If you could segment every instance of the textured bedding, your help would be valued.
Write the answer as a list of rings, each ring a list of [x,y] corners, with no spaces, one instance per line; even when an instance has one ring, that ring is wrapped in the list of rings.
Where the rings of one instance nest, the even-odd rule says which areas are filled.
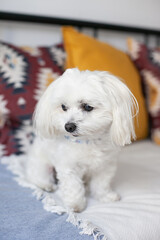
[[[119,157],[118,171],[114,183],[113,182],[114,188],[121,196],[121,201],[104,205],[96,203],[91,200],[88,209],[79,216],[83,219],[86,218],[94,224],[99,226],[105,234],[107,240],[152,240],[150,239],[159,240],[160,238],[160,147],[148,141],[141,141],[124,148]]]
[[[59,216],[56,214],[51,213],[44,210],[41,202],[36,200],[32,195],[32,190],[25,188],[23,188],[16,183],[13,179],[13,175],[6,169],[7,168],[0,163],[0,240],[56,240],[91,240],[94,238],[92,236],[82,235],[79,234],[79,230],[70,223],[66,222],[67,216],[66,214]]]
[[[41,204],[31,195],[31,191],[18,186],[11,178],[11,175],[4,170],[2,165],[0,200],[1,201],[0,212],[3,212],[0,216],[1,223],[0,239],[5,239],[9,240],[16,236],[21,236],[13,239],[44,239],[57,239],[94,239],[113,240],[160,240],[160,148],[149,141],[140,141],[124,148],[119,157],[117,174],[113,183],[113,188],[121,195],[121,201],[106,204],[102,204],[92,199],[89,199],[87,209],[83,212],[79,214],[75,214],[64,209],[61,202],[58,197],[58,193],[50,194],[44,193],[30,185],[25,180],[25,176],[23,170],[23,161],[25,161],[25,157],[8,157],[3,160],[17,176],[17,180],[21,185],[33,188],[37,197],[42,200],[44,207],[48,212],[43,210]],[[65,220],[71,222],[78,227],[81,228],[81,232],[93,236],[89,237],[85,235],[77,235],[76,230],[66,223]],[[59,213],[68,212],[68,217],[66,214],[59,216],[49,212],[55,212]],[[63,233],[68,234],[64,237]],[[23,234],[27,237],[23,238]]]

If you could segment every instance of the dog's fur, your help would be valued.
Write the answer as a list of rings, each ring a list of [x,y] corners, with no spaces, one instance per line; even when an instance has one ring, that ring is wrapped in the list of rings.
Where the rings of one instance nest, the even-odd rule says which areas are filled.
[[[34,122],[37,136],[30,152],[27,167],[27,175],[29,180],[41,188],[50,191],[55,190],[56,186],[53,174],[53,167],[56,169],[59,186],[62,196],[65,205],[75,211],[82,211],[86,206],[86,190],[85,186],[87,186],[91,195],[98,200],[105,202],[118,200],[119,198],[117,194],[111,190],[110,184],[116,170],[116,157],[121,147],[126,144],[130,144],[132,139],[135,139],[135,134],[133,122],[134,109],[138,109],[137,101],[125,84],[116,77],[107,72],[93,71],[80,71],[77,69],[67,69],[65,73],[50,85],[45,92],[37,105],[34,116]],[[72,129],[66,130],[66,123],[72,123],[76,129]]]

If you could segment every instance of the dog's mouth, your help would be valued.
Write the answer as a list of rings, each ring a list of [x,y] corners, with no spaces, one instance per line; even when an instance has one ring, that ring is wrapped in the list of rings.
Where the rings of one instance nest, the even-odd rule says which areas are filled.
[[[79,137],[79,135],[77,134],[72,134],[73,137]]]

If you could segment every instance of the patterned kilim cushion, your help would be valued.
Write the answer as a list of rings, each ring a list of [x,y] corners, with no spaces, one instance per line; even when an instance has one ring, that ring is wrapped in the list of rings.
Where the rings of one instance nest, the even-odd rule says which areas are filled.
[[[41,47],[37,48],[25,47],[17,47],[6,43],[0,42],[0,156],[14,154],[26,153],[30,144],[33,139],[32,121],[31,120],[35,105],[48,84],[51,82],[64,72],[63,70],[65,55],[62,44],[49,47]]]
[[[133,39],[128,39],[128,45],[129,53],[132,59],[137,67],[140,71],[142,77],[144,88],[146,94],[148,109],[150,115],[151,123],[151,136],[154,141],[158,144],[160,145],[160,48],[149,49],[146,45],[140,43]]]

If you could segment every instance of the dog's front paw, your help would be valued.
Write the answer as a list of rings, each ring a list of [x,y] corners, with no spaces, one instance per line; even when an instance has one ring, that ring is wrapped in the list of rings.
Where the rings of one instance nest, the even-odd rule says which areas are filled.
[[[40,178],[36,177],[38,178],[32,178],[31,181],[33,184],[45,191],[49,192],[53,192],[57,190],[57,185],[53,179],[52,180],[50,179],[45,179],[38,177]]]
[[[44,184],[40,186],[42,189],[48,192],[53,192],[57,190],[57,185],[55,184],[48,184],[44,185]]]
[[[114,191],[110,191],[106,193],[99,199],[99,200],[104,203],[107,203],[116,201],[120,200],[120,196],[115,192]]]
[[[85,197],[83,197],[83,198],[78,200],[77,202],[77,200],[75,201],[76,200],[71,201],[71,200],[68,202],[66,202],[67,207],[73,211],[76,212],[81,212],[86,208],[87,202]]]

